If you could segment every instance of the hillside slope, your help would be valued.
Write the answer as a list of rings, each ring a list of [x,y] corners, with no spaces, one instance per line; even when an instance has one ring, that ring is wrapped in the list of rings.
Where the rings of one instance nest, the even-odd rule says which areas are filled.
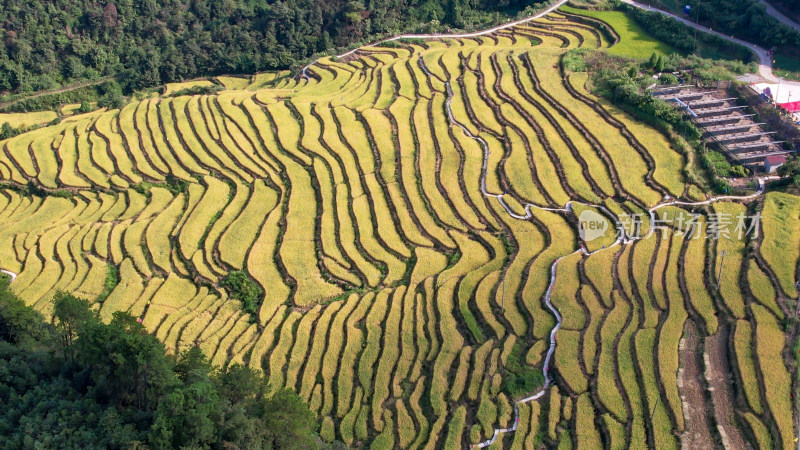
[[[784,361],[781,323],[789,314],[799,254],[784,243],[799,241],[800,200],[780,193],[688,204],[691,185],[681,175],[686,162],[664,136],[594,96],[585,88],[586,74],[560,75],[560,57],[569,47],[609,48],[615,39],[604,23],[557,11],[539,19],[475,38],[408,39],[361,49],[345,58],[324,58],[307,68],[304,77],[283,79],[270,89],[225,91],[218,94],[151,98],[114,110],[89,113],[0,142],[0,268],[19,274],[10,286],[27,303],[49,315],[54,292],[65,290],[92,300],[105,320],[119,310],[131,312],[173,352],[197,345],[217,364],[239,362],[264,371],[272,386],[295,389],[321,421],[320,436],[353,446],[457,448],[491,439],[495,428],[515,428],[498,438],[504,447],[521,448],[531,443],[663,447],[718,439],[718,424],[732,438],[789,446],[794,436],[790,391],[793,368]],[[706,240],[719,213],[732,217],[762,213],[764,231]],[[582,240],[576,229],[585,212],[610,222],[600,240]],[[251,279],[265,294],[252,315],[230,280]],[[635,217],[641,236],[630,227],[618,238],[612,221]],[[687,236],[684,224],[692,217],[699,234]],[[685,333],[704,346],[680,346]],[[713,344],[735,335],[736,348]],[[689,361],[704,361],[702,369],[684,370]],[[689,389],[685,386],[712,386],[713,393]],[[541,391],[536,401],[514,403]]]

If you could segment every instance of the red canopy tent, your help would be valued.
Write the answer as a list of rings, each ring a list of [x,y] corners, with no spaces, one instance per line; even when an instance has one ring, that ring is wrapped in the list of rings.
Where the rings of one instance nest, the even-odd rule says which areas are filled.
[[[800,111],[800,101],[793,101],[795,102],[780,103],[777,105],[789,112],[795,112]]]

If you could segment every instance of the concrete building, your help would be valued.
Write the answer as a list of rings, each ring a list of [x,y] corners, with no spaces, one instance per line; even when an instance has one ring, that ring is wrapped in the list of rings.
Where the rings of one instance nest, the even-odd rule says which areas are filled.
[[[784,155],[773,155],[765,157],[764,162],[764,168],[765,172],[770,173],[774,173],[777,169],[779,167],[785,163],[787,159]]]

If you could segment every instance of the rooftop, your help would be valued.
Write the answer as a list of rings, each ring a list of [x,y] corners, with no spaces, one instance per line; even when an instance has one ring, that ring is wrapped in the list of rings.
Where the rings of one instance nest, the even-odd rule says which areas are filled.
[[[770,155],[765,158],[765,164],[770,165],[775,165],[782,164],[786,162],[786,157],[783,155]]]

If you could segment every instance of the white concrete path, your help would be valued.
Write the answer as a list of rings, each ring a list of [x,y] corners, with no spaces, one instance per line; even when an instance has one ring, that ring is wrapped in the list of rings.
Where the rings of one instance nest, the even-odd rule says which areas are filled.
[[[525,215],[516,214],[506,203],[503,198],[507,193],[492,193],[487,190],[486,182],[490,150],[487,142],[479,136],[473,135],[466,126],[455,119],[451,106],[454,95],[449,81],[441,79],[428,70],[423,60],[419,58],[418,63],[423,71],[428,77],[436,78],[444,84],[446,91],[446,111],[450,124],[460,129],[466,136],[479,142],[483,150],[483,162],[480,178],[480,191],[485,197],[497,199],[499,203],[511,217],[521,220],[529,220],[532,216],[531,208],[554,212],[573,213],[572,204],[580,202],[568,201],[564,208],[548,208],[524,202]],[[550,282],[544,296],[544,302],[556,319],[556,323],[550,333],[550,344],[543,365],[544,384],[536,393],[514,402],[514,419],[512,427],[495,429],[491,438],[472,447],[481,448],[491,445],[503,434],[516,431],[519,423],[519,404],[525,403],[539,399],[546,393],[552,383],[549,373],[549,369],[556,344],[556,334],[562,323],[562,318],[557,309],[551,304],[551,293],[556,281],[556,276],[558,263],[562,257],[558,257],[551,266]],[[578,249],[570,254],[581,252],[588,256],[600,251],[606,250],[621,244],[625,245],[634,241],[647,238],[652,235],[655,221],[655,211],[660,208],[673,205],[688,206],[700,206],[724,200],[743,201],[753,199],[763,193],[765,184],[763,179],[758,179],[759,187],[755,193],[747,196],[724,196],[712,197],[707,200],[698,202],[687,202],[669,199],[649,209],[650,221],[649,233],[645,236],[628,236],[624,233],[610,246],[590,252],[586,248],[581,241]],[[610,211],[603,205],[580,203],[598,209],[619,223],[619,218]],[[516,202],[523,204],[520,200]]]
[[[549,373],[549,368],[556,345],[556,334],[562,323],[562,318],[557,309],[552,305],[550,296],[556,281],[557,267],[561,257],[555,260],[551,266],[550,283],[544,296],[545,303],[556,319],[556,323],[550,334],[550,344],[543,365],[544,384],[537,392],[514,403],[514,424],[508,428],[495,429],[493,435],[490,439],[473,446],[479,448],[491,446],[502,434],[516,431],[519,423],[519,404],[537,400],[545,394],[552,383]],[[490,193],[486,187],[486,174],[490,150],[487,142],[479,136],[473,135],[466,126],[458,122],[453,115],[451,105],[453,94],[449,81],[440,79],[446,89],[446,110],[451,125],[459,128],[466,136],[479,142],[484,152],[483,165],[480,180],[480,189],[483,196],[496,199],[506,212],[515,219],[527,220],[532,217],[531,208],[553,212],[572,213],[572,201],[568,202],[564,208],[548,208],[524,202],[524,215],[514,212],[503,199],[506,193]],[[660,13],[678,20],[686,25],[747,47],[757,55],[759,60],[759,75],[770,81],[778,82],[778,78],[773,75],[771,58],[766,50],[748,42],[714,31],[678,16],[631,0],[621,0],[638,8]],[[488,34],[536,19],[549,13],[566,3],[567,0],[559,0],[545,10],[533,16],[479,32],[463,34],[409,34],[395,36],[372,44],[411,38],[427,39],[444,38],[469,38]],[[675,200],[668,200],[648,209],[652,225],[655,222],[654,212],[660,208],[673,205],[686,206],[700,206],[719,201],[744,201],[752,199],[762,194],[764,190],[764,179],[759,179],[759,190],[753,194],[746,196],[721,196],[698,202],[687,202]],[[651,225],[647,236],[626,236],[624,232],[613,244],[590,253],[582,243],[572,254],[580,252],[587,255],[649,237],[654,230]],[[585,204],[600,210],[617,221],[620,219],[602,205]],[[428,77],[437,78],[425,65],[423,60],[419,59],[419,65]],[[355,49],[337,56],[342,58],[355,53],[359,49]],[[307,79],[306,70],[313,62],[301,70],[302,77]],[[783,82],[800,85],[800,82]]]
[[[11,280],[9,281],[13,282],[16,279],[17,275],[16,273],[4,269],[0,269],[0,273],[1,272],[10,276]]]
[[[489,34],[534,20],[548,14],[563,5],[569,0],[560,0],[555,2],[551,2],[551,6],[541,12],[526,18],[504,24],[488,29],[471,33],[457,34],[406,34],[398,35],[382,40],[371,43],[367,46],[374,46],[386,42],[394,41],[402,39],[422,39],[453,38],[451,39],[476,37]],[[357,52],[360,47],[336,56],[337,59],[343,58]],[[301,76],[308,79],[306,72],[307,68],[314,64],[316,61],[304,66],[301,72]]]

